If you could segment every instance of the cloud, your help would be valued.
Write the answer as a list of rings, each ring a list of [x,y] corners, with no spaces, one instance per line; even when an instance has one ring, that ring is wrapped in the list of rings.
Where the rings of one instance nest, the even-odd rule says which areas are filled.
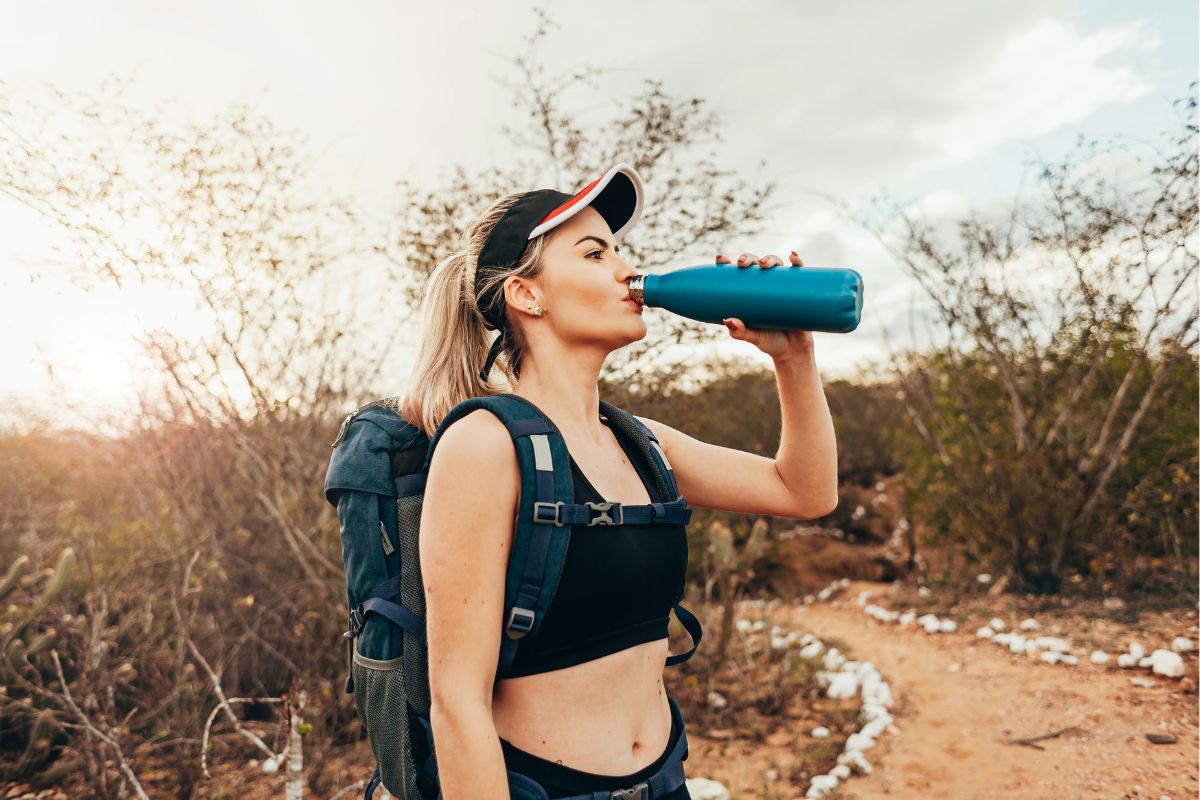
[[[1108,65],[1101,63],[1106,57],[1127,55],[1131,50],[1157,48],[1159,39],[1145,32],[1140,22],[1083,33],[1062,20],[1043,18],[1031,28],[1011,38],[981,69],[966,74],[948,89],[953,111],[947,116],[920,121],[911,128],[915,137],[937,153],[934,166],[962,163],[985,155],[1005,141],[1030,139],[1079,123],[1104,106],[1131,102],[1151,92],[1154,87],[1127,64]]]

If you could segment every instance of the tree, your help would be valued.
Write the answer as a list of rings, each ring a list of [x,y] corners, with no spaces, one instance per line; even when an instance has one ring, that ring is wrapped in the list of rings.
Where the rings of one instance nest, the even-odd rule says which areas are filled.
[[[537,25],[526,41],[525,52],[510,61],[518,80],[499,79],[512,93],[517,117],[528,125],[503,127],[504,133],[518,149],[533,152],[505,168],[473,172],[459,164],[450,169],[439,186],[421,187],[404,178],[398,181],[397,205],[383,251],[395,266],[395,281],[406,288],[410,304],[415,305],[428,275],[440,260],[457,248],[468,222],[492,200],[506,193],[551,182],[565,191],[584,184],[609,165],[623,160],[636,168],[653,194],[643,216],[622,245],[622,253],[644,273],[678,266],[681,252],[714,253],[731,239],[757,230],[765,220],[778,187],[773,181],[753,187],[718,165],[716,151],[698,152],[703,145],[722,141],[718,116],[710,112],[703,97],[679,98],[666,94],[660,81],[645,79],[641,93],[611,101],[612,111],[602,120],[591,120],[568,101],[571,92],[588,86],[600,94],[598,79],[614,70],[585,65],[575,69],[548,68],[538,60],[538,46],[555,25],[543,9],[534,9]],[[646,338],[613,354],[606,366],[614,382],[655,373],[667,384],[686,372],[689,357],[676,346],[710,341],[722,329],[665,313],[655,319]]]
[[[1182,113],[1180,129],[1165,136],[1165,147],[1136,150],[1119,141],[1102,149],[1081,139],[1077,153],[1056,164],[1040,164],[1041,195],[1016,204],[1004,218],[975,211],[948,226],[900,210],[898,245],[880,227],[868,224],[922,286],[945,330],[944,344],[926,353],[897,353],[894,374],[920,444],[904,458],[910,490],[925,497],[926,520],[941,537],[961,537],[977,558],[999,552],[1024,589],[1057,592],[1068,569],[1088,571],[1088,553],[1118,541],[1130,487],[1149,481],[1166,492],[1195,473],[1197,301],[1197,147],[1195,91],[1176,103]],[[1182,553],[1179,531],[1194,529],[1194,513],[1163,505],[1153,515],[1175,551]],[[1172,443],[1157,441],[1156,431],[1181,420],[1188,435]],[[1138,175],[1117,181],[1104,172],[1114,155]],[[1132,473],[1133,459],[1150,454],[1156,472],[1153,478]],[[1187,559],[1180,559],[1181,577],[1192,584]],[[922,466],[919,449],[934,457]]]

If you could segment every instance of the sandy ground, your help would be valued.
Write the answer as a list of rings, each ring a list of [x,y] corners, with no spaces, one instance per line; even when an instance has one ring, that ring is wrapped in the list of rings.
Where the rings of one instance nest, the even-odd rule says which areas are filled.
[[[1182,692],[1179,681],[1151,676],[1147,670],[1124,670],[1085,662],[1076,667],[1033,662],[974,636],[974,630],[931,635],[918,629],[878,623],[851,601],[860,591],[878,586],[857,581],[834,601],[791,611],[793,629],[844,640],[857,660],[871,660],[887,680],[902,711],[895,722],[900,733],[887,733],[867,755],[875,768],[872,775],[854,777],[843,785],[843,797],[861,800],[876,798],[1171,798],[1175,800],[1198,797],[1197,695]],[[1008,738],[1034,736],[1077,725],[1083,732],[1041,741],[1042,750],[1005,743]],[[1169,733],[1177,738],[1176,744],[1152,745],[1145,733]],[[1129,682],[1132,676],[1155,677],[1158,688],[1137,688]],[[1186,663],[1194,671],[1197,662],[1193,656]]]

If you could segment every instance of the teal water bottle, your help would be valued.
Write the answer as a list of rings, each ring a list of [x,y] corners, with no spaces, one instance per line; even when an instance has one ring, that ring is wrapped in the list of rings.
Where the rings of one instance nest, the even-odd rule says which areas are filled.
[[[863,300],[862,276],[854,269],[777,266],[765,269],[758,266],[740,267],[730,264],[712,264],[688,267],[661,274],[640,274],[630,281],[630,298],[644,306],[657,307],[698,321],[720,324],[724,318],[738,318],[748,327],[848,333],[856,329],[860,320]]]

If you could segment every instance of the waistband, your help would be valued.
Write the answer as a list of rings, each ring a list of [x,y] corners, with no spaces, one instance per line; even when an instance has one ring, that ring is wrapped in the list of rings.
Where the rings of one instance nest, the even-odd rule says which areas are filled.
[[[668,740],[661,754],[651,763],[635,772],[625,775],[617,775],[590,773],[539,757],[518,748],[501,737],[500,741],[507,769],[538,781],[553,793],[588,793],[598,790],[621,789],[646,780],[660,771],[678,748],[682,745],[681,761],[687,758],[687,749],[682,716],[674,700],[668,696],[672,722]]]

